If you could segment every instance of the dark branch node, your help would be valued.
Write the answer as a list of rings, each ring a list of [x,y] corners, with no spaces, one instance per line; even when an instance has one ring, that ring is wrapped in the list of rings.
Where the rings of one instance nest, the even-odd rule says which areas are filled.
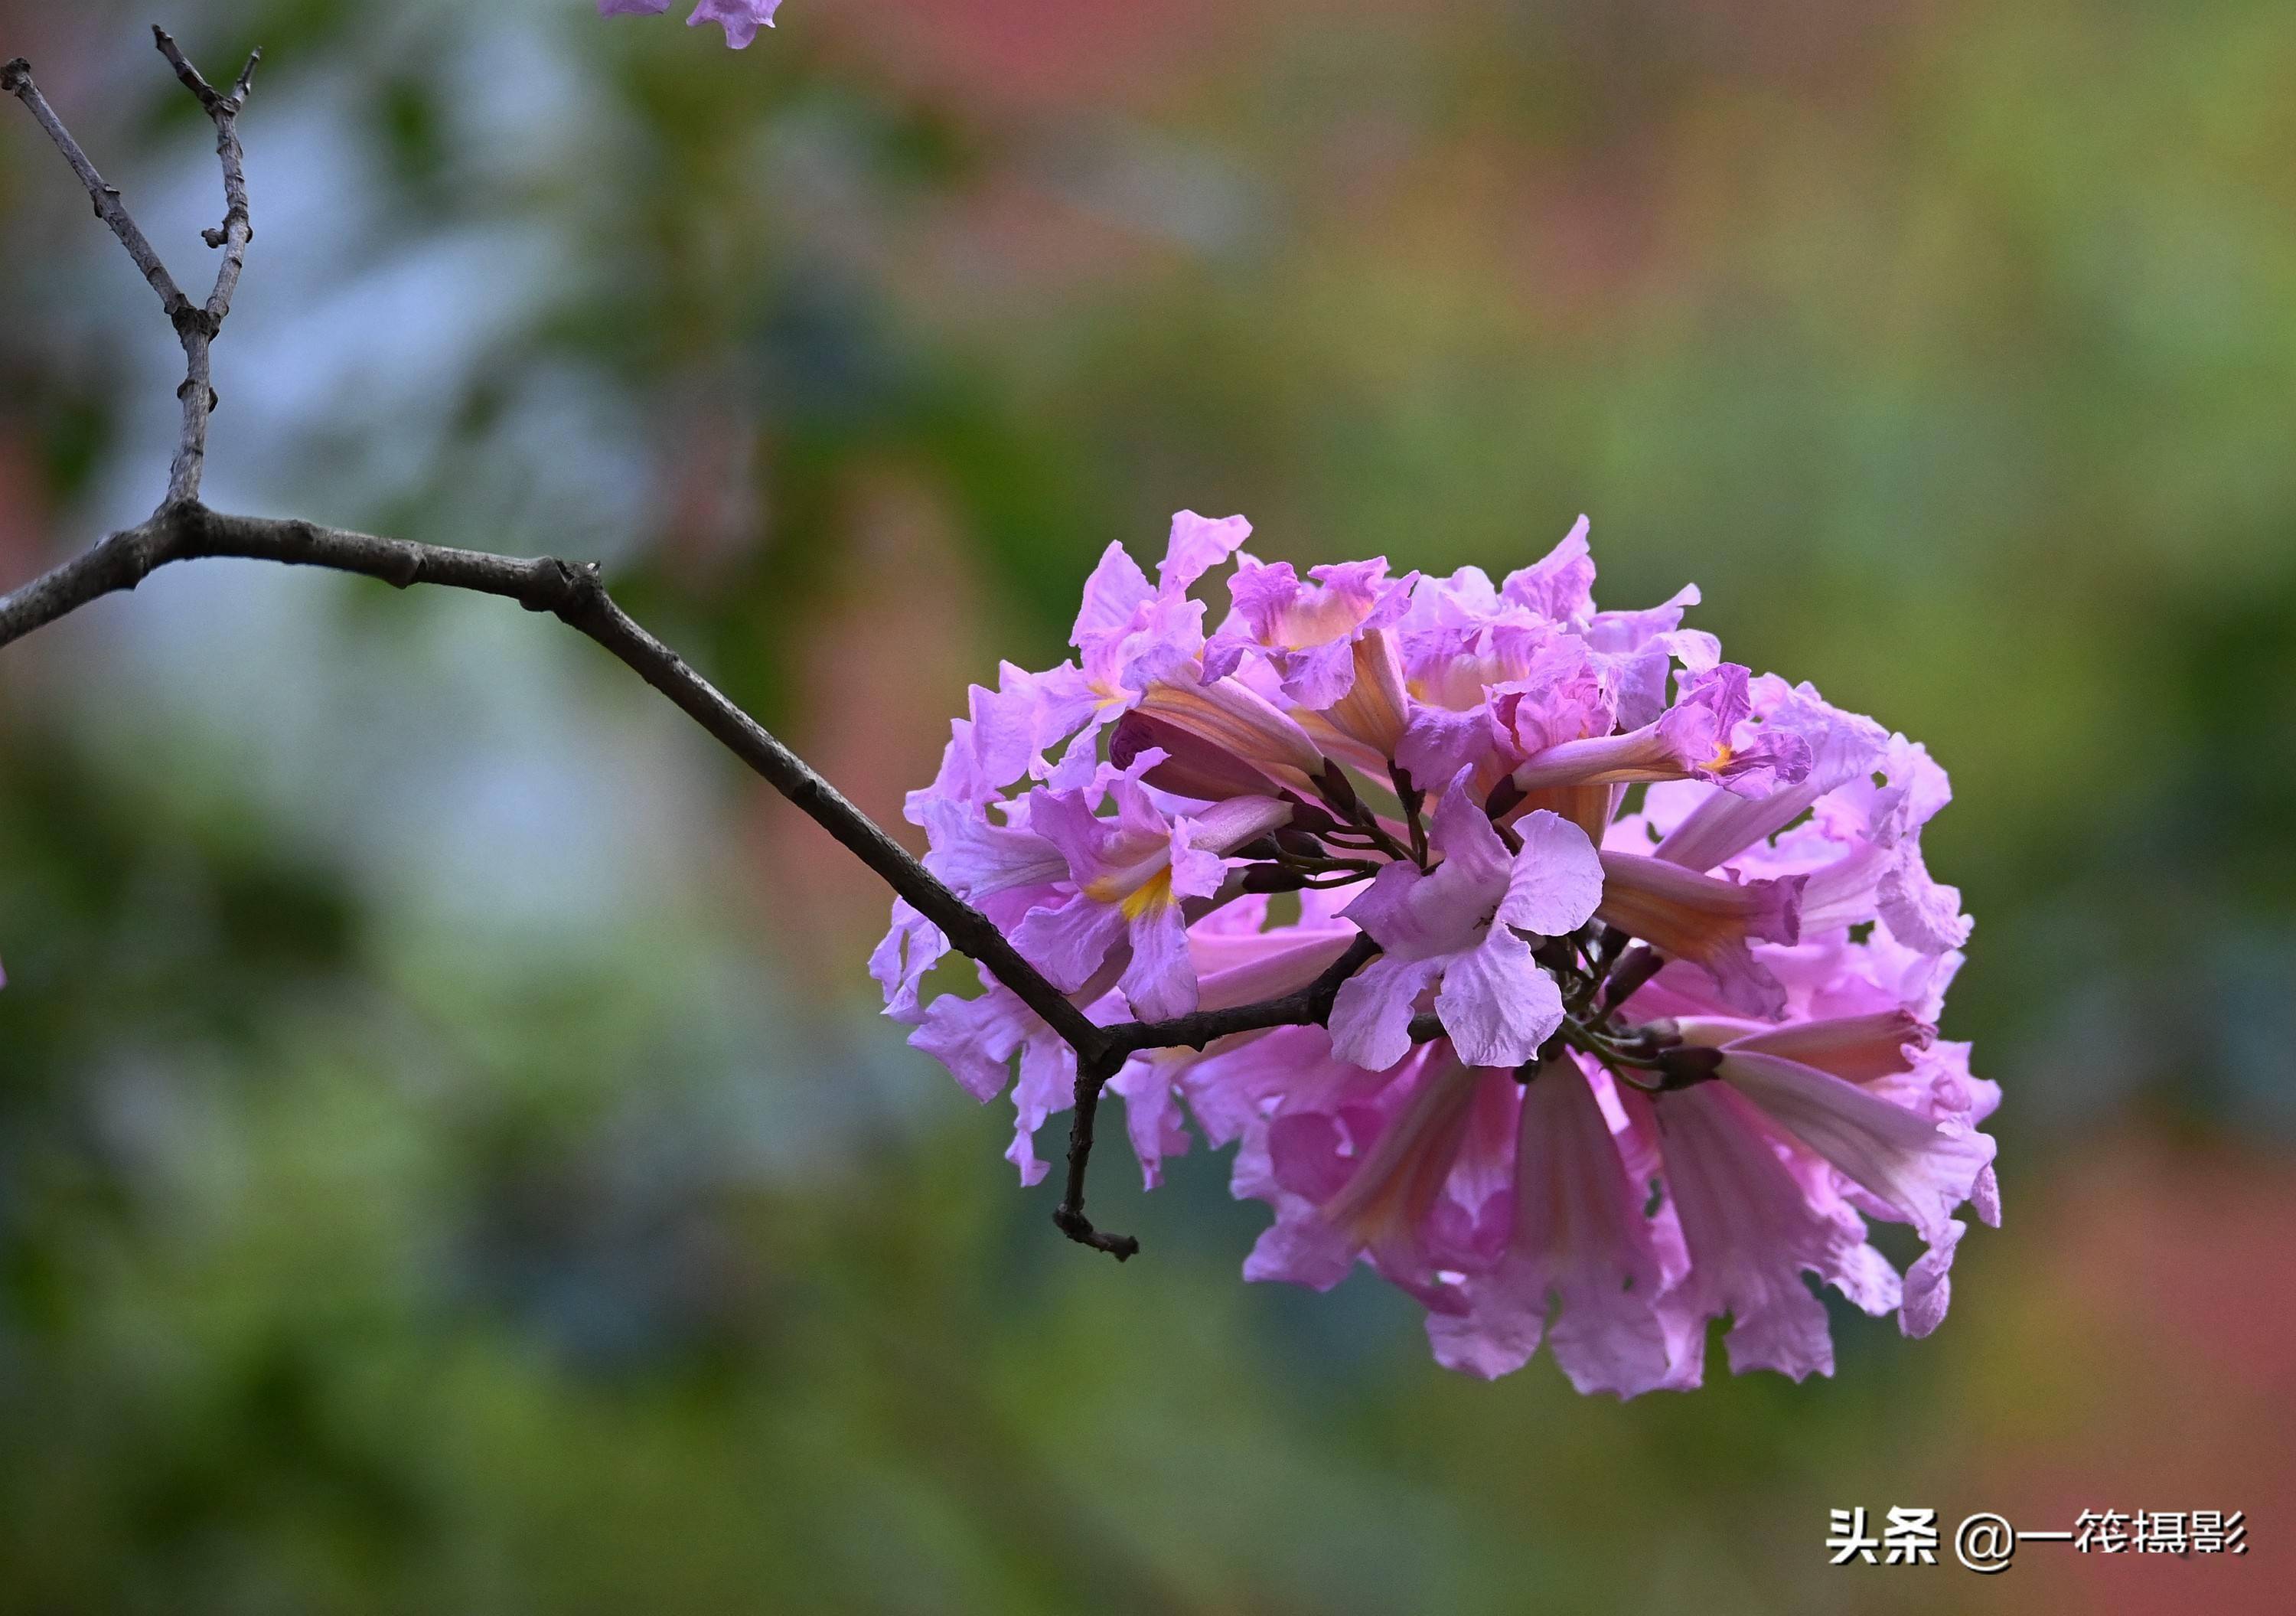
[[[1099,1231],[1080,1210],[1074,1210],[1064,1204],[1054,1210],[1054,1223],[1067,1237],[1077,1243],[1108,1253],[1121,1262],[1136,1254],[1141,1247],[1136,1236]]]

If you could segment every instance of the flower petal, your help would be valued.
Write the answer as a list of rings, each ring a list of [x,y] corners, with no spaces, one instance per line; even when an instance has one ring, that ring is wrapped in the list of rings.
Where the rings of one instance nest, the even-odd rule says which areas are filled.
[[[1734,1049],[1725,1052],[1719,1075],[1757,1105],[1773,1121],[1912,1223],[1932,1245],[1942,1239],[1953,1209],[1972,1197],[1978,1176],[1994,1157],[1994,1144],[1990,1136],[1936,1120],[1890,1103],[1855,1083],[1775,1055]]]
[[[1420,997],[1442,972],[1440,960],[1408,960],[1383,955],[1369,963],[1341,987],[1329,1022],[1333,1053],[1341,1061],[1374,1071],[1385,1071],[1404,1059],[1412,1047],[1407,1028]]]
[[[1543,1043],[1560,1027],[1564,1013],[1560,993],[1552,978],[1534,962],[1529,944],[1507,927],[1493,926],[1480,947],[1448,957],[1434,1008],[1463,1060],[1475,1066],[1513,1068],[1533,1059]]]
[[[1496,912],[1496,923],[1547,936],[1563,936],[1581,926],[1594,915],[1603,896],[1603,864],[1583,828],[1548,810],[1540,809],[1522,816],[1513,826],[1522,844],[1509,865],[1507,892]]]

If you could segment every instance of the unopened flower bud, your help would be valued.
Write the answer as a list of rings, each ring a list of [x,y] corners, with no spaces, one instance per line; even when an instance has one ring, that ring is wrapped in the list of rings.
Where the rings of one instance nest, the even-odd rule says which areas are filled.
[[[1228,751],[1192,730],[1137,710],[1126,714],[1114,728],[1110,745],[1110,760],[1118,769],[1129,768],[1140,753],[1152,748],[1164,751],[1166,758],[1142,776],[1149,785],[1183,796],[1215,802],[1242,795],[1276,795],[1280,786]]]
[[[1611,972],[1603,997],[1603,1005],[1606,1012],[1622,1004],[1656,975],[1665,964],[1664,956],[1646,947],[1637,945],[1627,950]]]
[[[1715,1079],[1726,1057],[1720,1049],[1690,1045],[1681,1045],[1661,1050],[1657,1056],[1662,1087],[1678,1089]]]
[[[1279,709],[1234,679],[1220,679],[1210,684],[1160,679],[1149,685],[1134,711],[1185,731],[1291,789],[1313,792],[1315,779],[1326,762],[1304,729]]]

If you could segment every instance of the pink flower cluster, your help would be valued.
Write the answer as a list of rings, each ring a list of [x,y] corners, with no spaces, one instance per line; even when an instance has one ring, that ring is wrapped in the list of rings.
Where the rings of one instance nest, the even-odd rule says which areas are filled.
[[[715,21],[722,26],[728,46],[742,50],[753,41],[759,29],[774,27],[774,15],[782,0],[699,0],[687,21],[690,28]],[[607,17],[621,15],[657,15],[668,11],[672,0],[598,0],[599,15]]]
[[[932,785],[909,799],[935,874],[987,915],[1054,984],[1102,1025],[1252,1004],[1305,988],[1367,937],[1378,951],[1340,987],[1327,1019],[1135,1054],[1111,1082],[1148,1185],[1188,1141],[1183,1107],[1214,1145],[1237,1145],[1233,1188],[1275,1211],[1243,1273],[1328,1289],[1364,1263],[1422,1302],[1439,1361],[1487,1377],[1521,1366],[1544,1341],[1577,1388],[1624,1395],[1700,1382],[1710,1322],[1726,1315],[1732,1367],[1831,1373],[1832,1341],[1809,1276],[1920,1336],[1943,1317],[1963,1203],[1997,1223],[1992,1139],[1977,1130],[1999,1095],[1934,1028],[1971,923],[1923,865],[1920,833],[1950,792],[1923,747],[1779,678],[1722,661],[1713,636],[1681,627],[1695,589],[1644,611],[1598,611],[1584,518],[1547,557],[1495,585],[1481,570],[1392,577],[1383,560],[1295,570],[1239,554],[1250,524],[1180,513],[1154,579],[1112,545],[1087,582],[1070,663],[974,688]],[[1037,1129],[1070,1100],[1078,1066],[1066,1043],[983,972],[977,995],[926,991],[947,939],[903,903],[871,964],[892,1014],[981,1102],[1010,1089],[1018,1120],[1009,1158],[1035,1183]],[[1927,1249],[1902,1276],[1866,1239],[1868,1217],[1910,1224]],[[1233,556],[1226,611],[1210,634],[1196,587]]]

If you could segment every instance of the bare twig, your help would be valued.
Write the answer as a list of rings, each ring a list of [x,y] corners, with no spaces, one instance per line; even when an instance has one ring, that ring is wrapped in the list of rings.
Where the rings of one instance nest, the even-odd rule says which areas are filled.
[[[1094,1140],[1097,1107],[1106,1086],[1124,1062],[1124,1054],[1113,1053],[1100,1061],[1087,1062],[1080,1056],[1078,1074],[1074,1086],[1072,1117],[1067,1156],[1067,1170],[1062,1196],[1054,1213],[1054,1222],[1070,1239],[1111,1254],[1120,1263],[1137,1252],[1140,1244],[1136,1237],[1098,1230],[1085,1212],[1086,1181]]]
[[[20,56],[0,67],[0,89],[21,101],[68,162],[90,196],[96,216],[112,231],[159,298],[170,320],[179,324],[194,308],[124,206],[119,188],[105,182],[34,83],[30,63]]]
[[[1072,1239],[1126,1259],[1139,1249],[1134,1237],[1097,1231],[1083,1210],[1098,1100],[1130,1054],[1156,1047],[1203,1046],[1218,1038],[1277,1026],[1324,1024],[1341,986],[1379,950],[1364,935],[1307,988],[1257,1004],[1150,1022],[1100,1027],[1029,963],[996,928],[787,747],[627,614],[607,592],[597,568],[550,557],[518,558],[373,536],[309,522],[226,514],[208,509],[198,497],[214,394],[209,380],[211,345],[229,313],[252,234],[242,152],[235,127],[261,53],[252,54],[228,94],[216,90],[163,29],[153,29],[157,47],[215,124],[227,208],[221,226],[203,234],[225,255],[207,303],[193,304],[34,84],[29,65],[19,58],[0,68],[0,88],[23,102],[86,186],[95,209],[158,294],[186,355],[183,427],[165,497],[154,514],[0,598],[0,647],[111,593],[132,590],[159,567],[194,559],[232,557],[324,568],[374,578],[400,588],[422,583],[501,596],[560,619],[619,658],[825,830],[1029,1008],[1076,1052],[1078,1069],[1066,1184],[1054,1222]],[[1368,832],[1391,841],[1373,820]]]
[[[156,25],[152,29],[158,49],[214,123],[227,209],[220,227],[203,232],[203,240],[224,253],[211,293],[195,319],[176,321],[186,358],[186,377],[178,392],[183,410],[182,428],[166,496],[169,504],[197,500],[203,471],[209,418],[218,401],[211,382],[211,347],[231,308],[252,234],[250,209],[244,171],[244,153],[235,127],[262,54],[252,52],[230,94],[217,92],[191,63],[171,36]]]
[[[203,472],[209,419],[219,400],[212,386],[211,346],[231,308],[252,233],[243,152],[235,127],[261,53],[253,53],[229,94],[218,92],[201,76],[166,30],[153,27],[156,45],[215,125],[227,209],[221,227],[203,232],[203,239],[224,252],[212,291],[203,305],[195,304],[184,292],[126,209],[118,188],[106,183],[37,88],[29,62],[19,57],[0,69],[0,87],[24,103],[86,187],[99,216],[111,230],[160,298],[185,355],[185,378],[177,390],[182,407],[182,424],[164,503],[196,501]]]

